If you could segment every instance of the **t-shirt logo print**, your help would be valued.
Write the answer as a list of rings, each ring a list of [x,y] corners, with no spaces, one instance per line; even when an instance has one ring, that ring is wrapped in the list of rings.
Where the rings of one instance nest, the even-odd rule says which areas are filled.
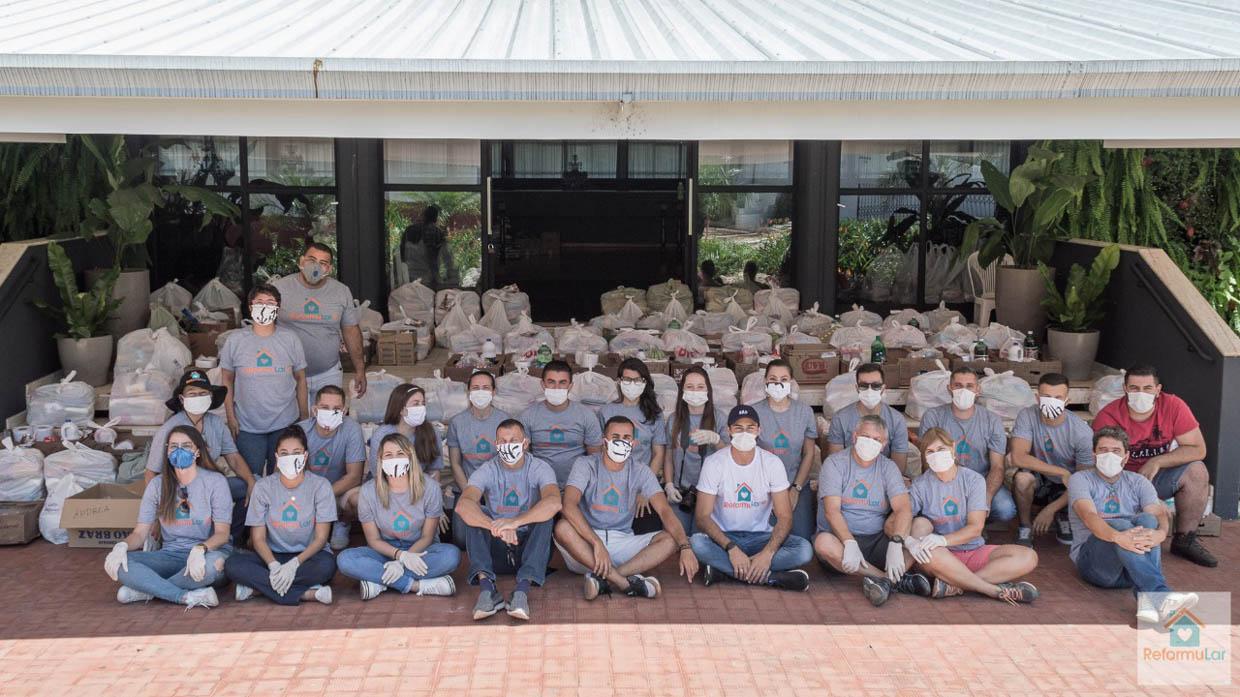
[[[867,499],[869,492],[868,487],[863,480],[858,480],[855,485],[852,491],[853,498],[860,499]]]
[[[562,444],[566,441],[564,430],[558,426],[553,426],[549,432],[549,442]]]
[[[619,489],[613,484],[606,488],[599,497],[599,503],[594,504],[593,509],[606,512],[619,512],[621,498]]]
[[[1102,511],[1104,514],[1115,515],[1120,513],[1120,505],[1117,496],[1111,493],[1103,502]]]
[[[741,482],[736,489],[736,500],[739,502],[752,502],[752,489],[747,483]]]
[[[491,453],[491,445],[489,441],[484,438],[479,438],[475,448],[475,453]]]
[[[186,500],[184,505],[179,505],[175,508],[174,519],[179,521],[183,520],[186,521],[190,520],[192,515],[191,506],[188,500]]]
[[[303,310],[306,315],[320,315],[320,306],[315,298],[308,298],[303,307]]]
[[[315,455],[312,463],[311,464],[311,469],[317,473],[325,471],[329,463],[330,458],[326,450],[319,450]]]
[[[281,516],[281,520],[285,522],[293,522],[297,521],[299,513],[294,502],[289,502],[282,511]]]
[[[260,350],[256,359],[256,367],[263,368],[268,368],[273,366],[273,359],[270,353],[265,350]]]
[[[780,431],[773,440],[772,443],[773,448],[777,451],[786,451],[789,447],[790,442],[788,437],[785,433]]]
[[[959,505],[954,497],[948,497],[943,499],[942,505],[942,509],[944,516],[953,517],[959,515],[960,511]]]
[[[295,528],[299,527],[300,515],[300,509],[295,500],[290,499],[278,512],[273,511],[277,517],[270,522],[271,526],[285,528]]]
[[[392,520],[391,527],[394,532],[399,533],[406,533],[410,531],[412,526],[412,522],[404,512],[397,512]]]
[[[516,488],[509,486],[506,490],[502,498],[502,508],[509,512],[519,510],[521,503],[520,496]]]

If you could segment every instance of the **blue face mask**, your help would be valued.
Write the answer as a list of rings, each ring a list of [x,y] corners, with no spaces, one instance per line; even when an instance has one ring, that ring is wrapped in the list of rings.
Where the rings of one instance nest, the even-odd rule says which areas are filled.
[[[193,465],[195,461],[195,455],[189,448],[177,447],[170,452],[168,456],[168,460],[173,467],[177,469],[185,469]]]

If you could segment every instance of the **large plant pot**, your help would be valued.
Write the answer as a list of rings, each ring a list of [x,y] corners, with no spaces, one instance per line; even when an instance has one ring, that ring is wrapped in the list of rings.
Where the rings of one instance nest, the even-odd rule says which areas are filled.
[[[99,386],[107,383],[108,371],[111,364],[113,349],[113,337],[108,335],[83,339],[61,338],[57,340],[57,345],[60,362],[66,375],[71,371],[76,371],[75,380],[79,380],[93,386]]]
[[[1049,350],[1051,357],[1061,360],[1064,374],[1071,380],[1081,380],[1089,377],[1098,351],[1100,332],[1096,330],[1082,333],[1062,331],[1051,327],[1048,331]]]
[[[119,338],[127,333],[147,326],[149,319],[150,278],[148,269],[121,271],[113,292],[113,297],[122,302],[106,324],[106,328],[113,337]],[[104,269],[94,269],[86,271],[87,284],[93,284],[98,276],[104,273]]]
[[[1046,325],[1046,317],[1042,302],[1045,296],[1045,284],[1038,269],[1025,269],[1009,266],[1002,266],[997,269],[996,284],[996,317],[998,322],[1022,332],[1033,332],[1035,336],[1040,336]]]

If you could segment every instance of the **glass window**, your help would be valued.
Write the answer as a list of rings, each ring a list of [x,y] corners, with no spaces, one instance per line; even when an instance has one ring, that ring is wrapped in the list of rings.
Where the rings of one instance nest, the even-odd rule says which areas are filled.
[[[385,203],[385,224],[388,242],[385,259],[390,287],[395,288],[416,278],[421,278],[425,284],[433,288],[454,287],[473,288],[477,286],[481,273],[481,195],[476,192],[388,192]],[[438,210],[433,223],[426,218],[427,208],[433,204]]]
[[[731,186],[750,185],[792,185],[793,141],[702,141],[699,145],[699,178],[702,185],[727,185]]]
[[[335,184],[334,165],[334,139],[260,137],[247,140],[248,176],[250,184],[270,184],[288,186],[331,186]]]
[[[920,166],[922,141],[844,141],[841,147],[841,188],[915,188],[920,186]]]
[[[297,272],[297,261],[308,241],[317,241],[337,250],[336,231],[336,200],[333,194],[296,193],[292,194],[250,194],[251,229],[250,242],[255,261],[255,280],[266,282],[271,278]]]
[[[478,183],[480,175],[480,148],[478,140],[385,140],[383,148],[386,184],[455,184],[474,185]]]
[[[980,194],[976,195],[930,196],[927,200],[927,236],[928,244],[926,264],[926,302],[936,304],[941,300],[951,303],[969,301],[973,298],[964,263],[957,263],[957,252],[963,240],[964,231],[968,224],[977,219],[994,215],[996,206],[992,196]]]
[[[628,149],[628,177],[636,179],[675,179],[687,177],[686,149],[683,143],[673,142],[631,142]]]
[[[888,303],[906,305],[913,303],[917,281],[917,241],[920,233],[918,197],[911,195],[888,195],[884,196],[841,196],[840,222],[837,257],[837,302],[841,308],[855,303]]]
[[[159,140],[159,164],[157,175],[167,177],[178,183],[199,186],[240,185],[240,152],[238,137],[191,136],[187,137],[164,137]]]
[[[518,141],[513,144],[513,174],[514,178],[559,179],[575,161],[578,169],[592,178],[616,178],[617,144],[612,141],[594,141],[572,142],[550,141]]]
[[[223,283],[239,295],[243,294],[244,264],[244,237],[241,219],[232,220],[216,217],[203,228],[201,206],[178,197],[167,206],[156,208],[153,217],[153,230],[148,247],[151,255],[152,288],[157,288],[174,279],[185,288],[195,293],[213,278],[219,277]],[[220,193],[240,209],[242,202],[241,192]]]
[[[983,160],[991,162],[1002,172],[1009,171],[1010,150],[1009,141],[930,141],[929,148],[931,175],[931,185],[940,188],[960,188],[972,186],[985,187],[980,167]]]
[[[752,260],[758,265],[758,281],[763,281],[767,275],[778,276],[780,286],[790,285],[791,273],[789,258],[792,224],[792,195],[788,193],[768,192],[748,193],[702,193],[699,197],[699,212],[703,219],[704,228],[698,251],[698,262],[712,260],[724,283],[741,283],[744,263]]]

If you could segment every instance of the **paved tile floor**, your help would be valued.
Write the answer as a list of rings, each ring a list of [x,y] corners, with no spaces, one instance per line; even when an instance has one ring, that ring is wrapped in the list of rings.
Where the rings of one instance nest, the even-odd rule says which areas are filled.
[[[355,583],[337,575],[334,604],[281,608],[261,599],[235,604],[229,590],[220,608],[190,610],[161,603],[121,606],[114,601],[116,587],[102,572],[103,551],[69,549],[41,542],[0,550],[0,697],[98,695],[173,697],[181,695],[340,695],[417,697],[434,694],[503,695],[876,695],[1240,695],[1240,661],[1233,659],[1233,687],[1144,690],[1136,684],[1133,600],[1127,592],[1095,590],[1077,579],[1063,548],[1051,541],[1041,546],[1042,564],[1031,578],[1044,594],[1033,606],[1012,607],[976,596],[933,601],[899,595],[878,610],[865,602],[854,579],[829,578],[815,566],[809,593],[788,593],[730,583],[708,588],[684,583],[670,564],[659,570],[665,594],[654,602],[605,597],[588,604],[581,596],[579,578],[559,570],[532,594],[533,621],[525,625],[502,615],[478,624],[469,618],[476,591],[463,585],[464,568],[455,575],[462,592],[452,598],[422,598],[391,593],[361,603]],[[1230,523],[1207,544],[1221,559],[1220,569],[1205,570],[1169,557],[1166,568],[1173,588],[1203,591],[1240,591],[1240,523]],[[1240,632],[1240,608],[1233,604],[1233,641]]]

